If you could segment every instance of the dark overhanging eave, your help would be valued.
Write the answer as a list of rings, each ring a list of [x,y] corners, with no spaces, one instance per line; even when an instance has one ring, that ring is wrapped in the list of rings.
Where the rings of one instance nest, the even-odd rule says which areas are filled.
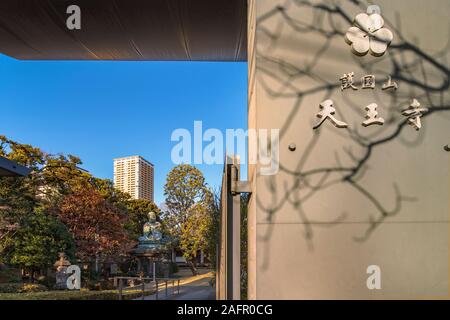
[[[247,0],[107,0],[61,0],[33,1],[1,0],[0,5],[0,52],[19,60],[85,60],[166,61],[247,61]],[[81,30],[69,30],[66,26],[67,15],[66,10],[69,5],[78,5],[81,9]]]
[[[31,171],[30,169],[24,166],[18,164],[10,160],[3,157],[0,157],[0,177],[12,177],[27,176]]]

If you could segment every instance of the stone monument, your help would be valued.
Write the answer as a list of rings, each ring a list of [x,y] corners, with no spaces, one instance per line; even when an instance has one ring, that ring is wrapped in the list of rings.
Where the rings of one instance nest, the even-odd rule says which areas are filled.
[[[148,221],[144,224],[143,229],[143,236],[139,237],[139,241],[142,242],[153,242],[156,244],[162,240],[161,225],[161,224],[157,219],[156,214],[153,212],[149,212],[148,215]]]
[[[55,288],[60,290],[67,289],[67,279],[69,275],[67,273],[67,269],[71,264],[69,260],[67,258],[64,252],[60,252],[59,255],[59,259],[56,263],[55,261],[54,267],[56,268],[56,283]]]
[[[167,245],[170,239],[162,234],[162,225],[158,220],[155,212],[148,212],[148,220],[143,227],[143,235],[138,238],[139,244],[133,249],[132,254],[138,261],[137,272],[155,276],[158,273],[164,276],[169,276],[165,270],[169,268],[164,264],[165,260],[165,257],[168,253]]]

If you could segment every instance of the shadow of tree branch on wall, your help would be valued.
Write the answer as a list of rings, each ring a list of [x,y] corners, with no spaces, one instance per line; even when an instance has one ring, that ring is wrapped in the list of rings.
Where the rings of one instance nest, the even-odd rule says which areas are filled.
[[[390,78],[402,86],[402,90],[382,92],[384,98],[388,98],[390,107],[384,115],[385,124],[375,130],[362,134],[356,124],[344,130],[329,126],[315,131],[303,152],[295,168],[289,168],[280,162],[280,170],[292,178],[293,183],[284,183],[281,188],[275,177],[266,177],[266,186],[271,195],[270,201],[257,198],[257,206],[267,213],[267,231],[262,237],[263,242],[269,240],[272,235],[274,218],[284,205],[289,204],[295,209],[301,222],[308,249],[313,250],[313,240],[316,227],[332,227],[346,221],[348,213],[344,211],[329,221],[318,221],[311,218],[305,207],[306,203],[328,188],[338,185],[348,186],[367,201],[367,205],[375,208],[377,215],[369,215],[367,229],[360,235],[353,235],[354,241],[364,242],[388,219],[400,213],[404,202],[417,201],[416,197],[402,194],[399,186],[394,180],[386,186],[392,188],[393,199],[378,199],[361,181],[369,169],[368,161],[384,146],[395,140],[412,149],[422,143],[426,132],[426,127],[422,128],[419,135],[412,141],[408,141],[401,135],[405,128],[409,128],[408,120],[401,116],[401,110],[410,104],[412,96],[421,101],[430,110],[422,115],[422,119],[437,116],[450,121],[450,71],[447,60],[449,55],[450,41],[450,31],[447,37],[447,41],[438,52],[431,54],[419,46],[416,40],[412,42],[404,37],[399,13],[395,12],[395,22],[385,19],[386,24],[394,33],[396,38],[389,48],[389,53],[382,59],[367,60],[354,56],[353,60],[358,67],[368,74],[375,74]],[[305,100],[312,95],[320,95],[323,100],[328,99],[341,90],[341,83],[337,81],[330,81],[317,72],[322,59],[333,47],[333,41],[343,41],[346,31],[353,23],[353,17],[338,4],[344,1],[330,1],[286,0],[282,5],[278,5],[257,18],[257,37],[264,37],[264,47],[257,45],[256,51],[258,84],[272,100],[274,105],[288,101],[293,105],[280,131],[280,140],[285,135],[288,129],[295,126],[294,118],[305,106]],[[307,168],[307,164],[314,160],[314,153],[324,131],[331,130],[334,134],[351,140],[352,145],[344,147],[344,153],[350,160],[350,164],[343,164],[339,153],[335,152],[335,166]],[[321,44],[308,61],[293,63],[272,52],[281,46],[286,45],[286,40],[282,37],[288,32],[300,36],[321,38]],[[343,94],[342,98],[352,112],[360,117],[362,106],[354,101],[347,95]],[[365,12],[369,3],[365,1],[347,0],[345,4],[360,12]],[[372,90],[373,97],[378,105],[386,105],[378,90]],[[312,14],[303,19],[294,14],[300,10],[309,10]],[[267,267],[269,254],[266,254],[263,266]],[[341,111],[338,116],[348,123]],[[314,86],[304,84],[314,82]]]

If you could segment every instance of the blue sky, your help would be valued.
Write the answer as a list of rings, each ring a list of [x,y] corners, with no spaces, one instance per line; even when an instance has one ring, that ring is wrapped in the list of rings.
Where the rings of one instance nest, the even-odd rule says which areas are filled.
[[[170,141],[172,131],[178,128],[186,128],[192,132],[195,120],[203,120],[203,129],[218,128],[224,132],[228,128],[247,128],[247,63],[174,62],[36,61],[19,61],[0,54],[0,133],[19,142],[35,145],[50,153],[64,153],[79,156],[84,162],[83,167],[97,177],[113,179],[113,158],[131,155],[141,155],[155,165],[155,201],[158,205],[164,200],[163,189],[166,175],[174,165],[171,160],[171,149],[176,143]],[[210,186],[219,186],[223,165],[199,165]]]

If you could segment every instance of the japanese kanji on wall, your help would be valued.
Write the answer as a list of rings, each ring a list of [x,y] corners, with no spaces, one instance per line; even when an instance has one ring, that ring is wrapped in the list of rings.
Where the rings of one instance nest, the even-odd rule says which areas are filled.
[[[362,13],[357,15],[354,20],[354,26],[350,27],[345,37],[345,41],[350,45],[353,53],[358,56],[363,56],[370,52],[373,56],[378,57],[383,56],[393,39],[393,35],[391,31],[384,27],[384,21],[381,15],[381,9],[377,6],[369,6],[366,13]],[[332,124],[338,128],[347,128],[349,124],[340,120],[337,111],[338,107],[331,98],[319,103],[319,112],[315,115],[319,119],[312,129],[317,129],[328,120]],[[376,76],[371,74],[362,76],[359,83],[355,82],[355,73],[351,72],[343,75],[339,78],[341,85],[341,91],[350,90],[356,91],[361,90],[378,90]],[[420,130],[422,126],[421,117],[424,113],[428,112],[428,108],[422,106],[416,98],[412,98],[410,105],[405,107],[400,113],[407,118],[407,123],[416,130]],[[364,107],[365,114],[365,119],[360,123],[364,127],[375,125],[383,126],[385,121],[379,114],[381,106],[376,103],[370,103]],[[382,91],[392,90],[396,91],[400,85],[389,76],[383,80],[381,87]]]

